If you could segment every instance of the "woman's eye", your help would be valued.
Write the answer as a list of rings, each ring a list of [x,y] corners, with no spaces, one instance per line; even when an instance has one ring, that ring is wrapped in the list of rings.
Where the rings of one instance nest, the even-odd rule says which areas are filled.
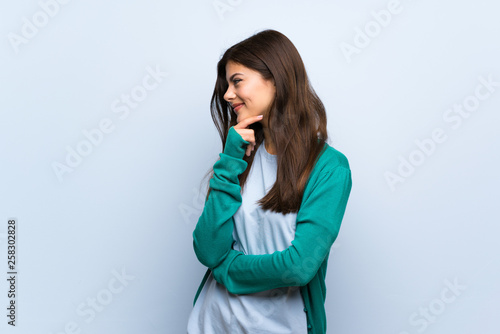
[[[233,79],[233,83],[236,85],[240,80],[241,82],[241,79],[236,79],[234,81]]]

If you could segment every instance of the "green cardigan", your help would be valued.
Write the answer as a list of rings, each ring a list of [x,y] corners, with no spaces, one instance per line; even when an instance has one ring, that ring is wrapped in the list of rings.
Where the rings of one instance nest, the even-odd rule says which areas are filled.
[[[325,334],[327,326],[325,307],[326,290],[325,279],[330,249],[338,234],[352,186],[351,173],[347,157],[326,143],[310,175],[305,187],[300,209],[297,213],[295,237],[287,249],[270,254],[256,255],[248,255],[233,249],[233,216],[242,204],[242,199],[238,176],[245,171],[248,164],[243,158],[248,144],[232,126],[228,133],[223,153],[219,154],[220,158],[213,166],[214,174],[209,183],[211,191],[207,199],[202,213],[193,232],[193,247],[198,260],[208,268],[194,298],[194,305],[211,271],[216,281],[224,285],[229,292],[235,294],[249,294],[281,287],[300,286],[307,316],[308,334]]]

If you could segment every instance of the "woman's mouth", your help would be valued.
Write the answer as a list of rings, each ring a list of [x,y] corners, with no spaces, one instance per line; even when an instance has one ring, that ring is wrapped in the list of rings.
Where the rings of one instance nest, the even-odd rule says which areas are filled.
[[[245,104],[237,104],[233,109],[236,113],[240,108],[241,110],[241,107]]]

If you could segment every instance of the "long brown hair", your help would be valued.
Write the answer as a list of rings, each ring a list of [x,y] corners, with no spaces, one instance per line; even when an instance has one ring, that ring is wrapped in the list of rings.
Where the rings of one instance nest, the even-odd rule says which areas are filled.
[[[283,34],[274,30],[263,30],[227,49],[217,64],[217,78],[211,101],[211,115],[221,139],[223,152],[230,127],[237,124],[236,115],[224,97],[228,87],[226,76],[226,64],[231,61],[257,71],[267,80],[273,79],[276,86],[276,95],[268,115],[268,126],[271,139],[277,154],[277,175],[275,184],[258,203],[264,209],[285,214],[299,211],[305,186],[309,176],[328,138],[326,112],[323,104],[310,84],[302,59],[292,42]],[[250,156],[244,155],[243,159],[248,163],[246,170],[238,177],[242,192],[256,152],[265,137],[260,121],[249,125],[255,132],[256,146]],[[211,189],[209,187],[205,200],[207,200]],[[213,176],[213,167],[210,174]]]

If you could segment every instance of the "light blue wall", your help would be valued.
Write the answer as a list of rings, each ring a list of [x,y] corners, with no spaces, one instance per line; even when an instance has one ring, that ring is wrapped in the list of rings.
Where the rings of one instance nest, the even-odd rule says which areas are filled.
[[[3,278],[7,276],[7,219],[17,218],[17,245],[16,328],[7,325],[8,283],[5,278],[0,282],[1,333],[184,333],[193,299],[206,268],[198,262],[192,248],[192,234],[204,201],[199,192],[201,179],[217,159],[221,145],[209,112],[209,102],[215,82],[215,66],[224,49],[265,28],[277,29],[289,37],[301,53],[313,86],[327,108],[330,143],[349,158],[354,183],[341,231],[331,251],[327,279],[327,308],[329,333],[364,334],[468,333],[498,334],[500,327],[494,317],[500,312],[499,211],[500,88],[499,5],[489,2],[453,1],[246,1],[242,0],[166,1],[33,1],[2,2],[0,13],[0,115],[0,258]]]

